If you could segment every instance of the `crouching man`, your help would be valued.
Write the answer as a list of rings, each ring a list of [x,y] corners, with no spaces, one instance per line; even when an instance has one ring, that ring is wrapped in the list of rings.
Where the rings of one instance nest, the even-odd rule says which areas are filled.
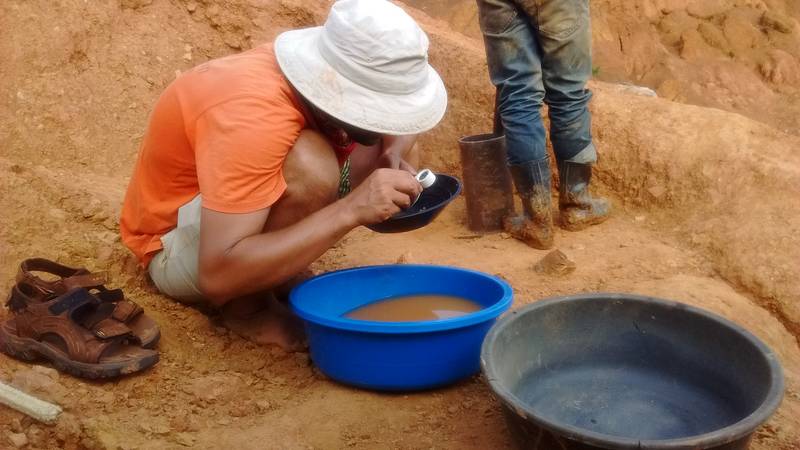
[[[428,37],[402,9],[385,0],[343,0],[334,4],[324,26],[288,31],[278,36],[276,41],[239,54],[213,60],[184,73],[167,88],[154,107],[125,199],[121,220],[122,240],[148,269],[151,278],[160,292],[185,303],[206,302],[221,309],[226,324],[234,331],[257,342],[292,347],[298,343],[301,329],[284,304],[268,293],[293,279],[351,230],[358,226],[380,222],[408,206],[422,188],[412,175],[416,159],[415,136],[436,126],[446,109],[446,91],[440,78],[427,61]]]

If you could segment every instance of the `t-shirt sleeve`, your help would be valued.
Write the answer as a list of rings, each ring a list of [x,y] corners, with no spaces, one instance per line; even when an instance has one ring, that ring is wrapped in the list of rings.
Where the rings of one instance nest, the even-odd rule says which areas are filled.
[[[277,201],[286,189],[282,168],[287,155],[302,130],[302,116],[295,108],[277,101],[256,97],[240,97],[211,107],[198,118],[195,127],[195,155],[199,185],[203,200],[203,207],[225,213],[246,213],[269,207]]]

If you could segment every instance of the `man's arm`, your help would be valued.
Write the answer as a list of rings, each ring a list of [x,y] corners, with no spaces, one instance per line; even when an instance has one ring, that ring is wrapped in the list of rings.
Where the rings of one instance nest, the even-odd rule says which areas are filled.
[[[221,305],[233,298],[275,287],[303,270],[352,229],[360,225],[377,223],[387,219],[409,205],[422,188],[408,172],[392,170],[378,170],[348,196],[314,213],[295,224],[276,231],[262,232],[269,214],[269,208],[246,214],[227,214],[203,208],[201,221],[199,259],[199,286],[204,295],[215,304]]]

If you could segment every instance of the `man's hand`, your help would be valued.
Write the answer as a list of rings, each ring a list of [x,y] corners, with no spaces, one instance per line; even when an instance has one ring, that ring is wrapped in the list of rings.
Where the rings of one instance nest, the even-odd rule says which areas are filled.
[[[410,135],[396,136],[388,135],[383,137],[382,142],[382,148],[379,163],[380,167],[403,170],[415,174],[417,170],[401,157],[407,153],[416,142],[417,135]]]
[[[378,169],[371,174],[368,178],[346,197],[341,201],[346,202],[348,211],[352,212],[354,221],[360,225],[369,225],[382,222],[403,209],[407,208],[422,190],[421,186],[410,172],[404,170]]]

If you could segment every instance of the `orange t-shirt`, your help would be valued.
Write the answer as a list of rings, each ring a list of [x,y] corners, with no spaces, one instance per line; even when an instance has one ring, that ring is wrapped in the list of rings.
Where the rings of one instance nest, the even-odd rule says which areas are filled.
[[[269,207],[277,201],[287,187],[281,170],[286,157],[306,123],[301,107],[277,63],[271,43],[245,52],[207,62],[179,76],[162,94],[152,112],[125,198],[120,223],[122,240],[146,267],[154,253],[163,248],[159,238],[177,226],[177,209],[202,193],[202,207],[226,213],[246,213]]]

